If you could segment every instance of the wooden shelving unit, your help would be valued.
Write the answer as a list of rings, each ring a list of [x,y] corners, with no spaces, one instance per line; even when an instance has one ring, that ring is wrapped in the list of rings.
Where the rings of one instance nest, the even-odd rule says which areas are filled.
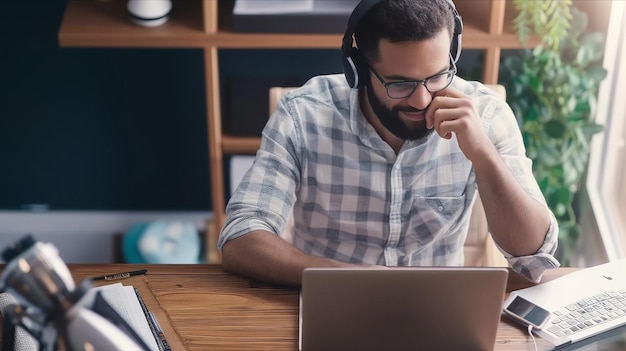
[[[59,44],[64,47],[130,47],[139,48],[143,47],[154,48],[202,48],[206,45],[209,28],[205,31],[202,13],[199,2],[190,1],[176,2],[176,9],[169,20],[163,26],[152,28],[139,26],[131,22],[125,8],[125,1],[99,1],[69,0],[67,6],[59,33]]]
[[[308,49],[326,49],[339,48],[342,34],[280,34],[234,33],[228,28],[231,1],[215,0],[173,0],[173,13],[168,22],[159,27],[145,28],[131,22],[126,12],[124,0],[68,0],[66,11],[58,35],[61,47],[138,48],[196,48],[204,50],[207,108],[208,144],[210,159],[213,218],[207,228],[207,260],[212,263],[220,262],[220,258],[215,246],[217,235],[224,222],[225,195],[223,173],[223,154],[253,154],[260,146],[260,138],[223,135],[221,120],[218,50],[240,48],[269,49],[297,48]],[[501,49],[522,48],[512,28],[512,20],[516,14],[511,0],[456,0],[456,6],[463,18],[464,28],[462,45],[464,49],[484,49],[484,64],[483,83],[497,84]],[[606,14],[591,18],[600,22],[608,17],[608,8]],[[577,0],[584,3],[589,1]]]

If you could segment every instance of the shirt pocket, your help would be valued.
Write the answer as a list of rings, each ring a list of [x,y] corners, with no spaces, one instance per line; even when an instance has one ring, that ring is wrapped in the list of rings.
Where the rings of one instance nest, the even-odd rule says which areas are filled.
[[[418,244],[425,245],[437,238],[445,235],[448,230],[461,219],[465,206],[465,195],[446,197],[426,197],[419,195],[414,195],[414,202],[409,221],[411,225],[410,229]]]

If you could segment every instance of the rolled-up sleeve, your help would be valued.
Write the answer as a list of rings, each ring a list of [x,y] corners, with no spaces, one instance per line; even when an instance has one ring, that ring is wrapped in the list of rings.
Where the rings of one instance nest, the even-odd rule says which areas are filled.
[[[218,248],[221,252],[224,243],[256,230],[262,230],[279,235],[283,233],[292,210],[295,199],[295,190],[299,184],[298,157],[298,128],[292,117],[293,112],[283,98],[269,120],[263,131],[261,146],[250,169],[245,174],[228,203],[226,210],[226,221],[220,233],[218,244]]]

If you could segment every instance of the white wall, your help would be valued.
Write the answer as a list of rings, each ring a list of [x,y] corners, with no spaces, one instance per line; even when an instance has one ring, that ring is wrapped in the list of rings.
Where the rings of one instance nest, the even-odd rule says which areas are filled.
[[[96,212],[84,211],[74,211],[70,212],[54,211],[37,213],[21,211],[0,211],[0,246],[2,250],[27,234],[33,235],[36,240],[54,244],[59,250],[61,258],[67,263],[110,263],[114,261],[116,249],[114,245],[114,235],[125,233],[133,224],[163,219],[174,219],[190,221],[200,230],[204,230],[206,223],[213,215],[209,212],[112,212],[100,211]]]

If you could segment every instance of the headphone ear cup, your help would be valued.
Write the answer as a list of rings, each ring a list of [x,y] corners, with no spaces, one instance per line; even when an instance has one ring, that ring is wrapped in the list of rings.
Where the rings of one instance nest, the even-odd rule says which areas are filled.
[[[363,56],[357,48],[353,48],[352,60],[354,64],[357,73],[358,81],[358,87],[361,87],[367,85],[369,80],[369,69],[365,62],[365,60]]]
[[[345,77],[350,87],[353,88],[361,87],[367,84],[369,78],[368,73],[369,70],[365,63],[363,56],[360,53],[356,47],[351,47],[351,52],[349,56],[344,52],[342,55],[342,63]]]
[[[459,34],[454,36],[452,41],[451,44],[450,50],[450,54],[455,64],[456,63],[457,63],[460,57],[461,47],[461,34]]]
[[[448,0],[451,8],[454,15],[454,31],[450,49],[450,53],[453,60],[456,64],[460,57],[462,45],[462,40],[463,24],[462,19],[455,7],[452,0]]]
[[[341,57],[342,65],[344,74],[349,86],[354,89],[359,83],[359,78],[357,68],[353,60],[350,55],[349,55],[342,51]]]

